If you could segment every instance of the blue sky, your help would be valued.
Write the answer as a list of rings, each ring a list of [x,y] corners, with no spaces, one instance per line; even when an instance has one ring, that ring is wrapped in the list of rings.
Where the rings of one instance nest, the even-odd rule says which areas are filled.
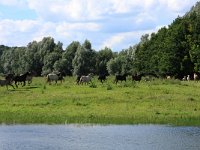
[[[159,28],[169,25],[178,16],[183,16],[199,0],[0,0],[0,45],[15,46],[25,46],[34,40],[39,41],[44,37],[50,36],[54,38],[56,42],[59,41],[63,43],[63,49],[73,41],[79,41],[83,43],[85,39],[90,40],[94,49],[98,51],[106,46],[111,48],[114,51],[119,51],[125,48],[132,46],[140,41],[141,36],[147,33],[157,32]]]

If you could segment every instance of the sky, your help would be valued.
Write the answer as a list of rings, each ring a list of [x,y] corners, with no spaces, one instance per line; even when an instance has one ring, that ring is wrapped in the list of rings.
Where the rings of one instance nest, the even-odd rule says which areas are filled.
[[[82,43],[87,39],[92,43],[92,48],[98,51],[106,47],[110,48],[114,51],[120,51],[136,44],[140,41],[141,36],[145,34],[150,34],[157,31],[162,27],[166,26],[172,23],[175,18],[182,16],[191,9],[191,7],[195,5],[198,0],[0,0],[0,45],[13,46],[27,46],[28,43],[34,41],[41,41],[45,37],[53,37],[56,43],[59,41],[63,43],[63,50],[73,41],[78,41]]]

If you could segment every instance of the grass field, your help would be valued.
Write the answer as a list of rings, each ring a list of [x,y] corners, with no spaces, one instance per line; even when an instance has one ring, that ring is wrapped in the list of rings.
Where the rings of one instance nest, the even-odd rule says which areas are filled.
[[[141,83],[128,81],[117,84],[117,85],[113,83],[113,77],[109,78],[106,83],[102,84],[95,78],[93,80],[93,84],[85,85],[75,85],[75,78],[66,76],[64,84],[53,85],[55,84],[49,85],[45,83],[45,79],[41,77],[42,78],[34,78],[32,85],[23,87],[19,86],[19,88],[14,90],[10,86],[8,91],[5,87],[0,87],[0,123],[11,124],[33,124],[37,123],[54,124],[77,123],[118,124],[168,124],[173,125],[196,126],[200,126],[200,82],[191,81],[191,82],[172,80],[156,80],[149,82],[142,81]]]

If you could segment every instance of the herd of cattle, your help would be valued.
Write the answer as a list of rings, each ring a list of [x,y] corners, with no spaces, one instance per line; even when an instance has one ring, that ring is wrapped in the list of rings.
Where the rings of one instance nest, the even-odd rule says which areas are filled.
[[[25,73],[20,75],[10,74],[5,75],[5,79],[0,79],[0,86],[6,86],[8,90],[8,86],[12,86],[14,90],[15,88],[13,85],[13,81],[17,89],[19,84],[20,84],[23,86],[25,86],[27,81],[28,84],[31,84],[33,75],[29,72],[27,72]],[[51,84],[52,80],[53,81],[57,84],[58,81],[64,82],[64,76],[59,72],[56,73],[51,73],[46,76],[47,82],[47,83]],[[76,80],[76,84],[78,84],[79,85],[84,83],[87,84],[91,82],[94,75],[95,74],[91,73],[86,76],[85,75],[79,76],[77,76]],[[148,77],[159,78],[157,75],[153,74],[133,74],[135,75],[131,75],[132,81],[142,81],[140,80],[144,77]],[[184,76],[182,79],[184,81],[197,80],[199,80],[199,76],[195,72],[191,78],[191,75]],[[115,78],[114,83],[116,83],[116,84],[120,81],[126,81],[126,79],[128,75],[124,74],[125,75],[116,75]],[[102,83],[107,80],[107,75],[103,74],[102,74],[98,76],[98,80]],[[166,76],[166,79],[171,79],[171,76]],[[147,81],[150,78],[146,78]]]

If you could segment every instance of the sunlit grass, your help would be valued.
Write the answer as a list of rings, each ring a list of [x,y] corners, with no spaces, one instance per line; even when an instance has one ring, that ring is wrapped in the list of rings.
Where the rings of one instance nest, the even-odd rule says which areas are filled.
[[[10,86],[8,91],[5,87],[0,87],[0,122],[8,124],[21,124],[36,123],[58,124],[71,123],[87,123],[110,124],[132,124],[147,123],[181,125],[189,125],[200,126],[200,82],[186,82],[174,80],[156,80],[149,82],[141,81],[143,82],[133,82],[129,79],[126,83],[122,82],[117,85],[113,83],[114,78],[110,77],[103,85],[96,79],[98,78],[93,79],[93,83],[88,85],[76,85],[75,78],[70,77],[66,77],[64,83],[48,85],[44,78],[34,78],[33,82],[30,86],[20,87],[14,91]]]

